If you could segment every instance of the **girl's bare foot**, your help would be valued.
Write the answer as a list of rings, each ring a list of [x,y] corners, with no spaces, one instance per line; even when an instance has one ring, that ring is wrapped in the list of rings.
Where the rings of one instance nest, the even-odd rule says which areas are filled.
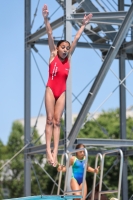
[[[46,153],[46,159],[48,164],[53,165],[54,163],[54,161],[51,153],[51,149],[48,150],[47,148]]]
[[[58,163],[57,156],[57,151],[54,150],[52,153],[53,161],[53,167],[56,167]]]

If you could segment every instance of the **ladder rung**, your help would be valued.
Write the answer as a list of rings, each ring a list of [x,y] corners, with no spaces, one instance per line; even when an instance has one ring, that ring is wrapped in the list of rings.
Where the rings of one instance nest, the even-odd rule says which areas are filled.
[[[117,193],[119,191],[117,190],[110,190],[106,191],[100,191],[99,194],[104,194],[113,193]]]

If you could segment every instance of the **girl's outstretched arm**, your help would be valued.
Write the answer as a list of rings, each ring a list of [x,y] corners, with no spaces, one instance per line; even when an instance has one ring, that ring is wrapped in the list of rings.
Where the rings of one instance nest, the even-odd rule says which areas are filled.
[[[87,170],[88,172],[97,173],[95,174],[99,173],[100,166],[99,166],[96,168],[95,169],[89,166],[88,165]]]
[[[48,36],[49,48],[51,53],[53,53],[56,49],[54,42],[54,40],[52,34],[52,29],[49,22],[48,17],[49,11],[48,10],[48,6],[45,4],[42,9],[42,13],[44,18],[44,22],[46,27],[46,29]]]
[[[74,51],[78,41],[81,36],[82,32],[83,32],[85,27],[91,19],[92,18],[92,14],[90,13],[89,15],[85,15],[82,21],[82,24],[80,28],[75,36],[75,37],[72,43],[69,53],[69,54],[71,58],[71,54],[72,55]]]

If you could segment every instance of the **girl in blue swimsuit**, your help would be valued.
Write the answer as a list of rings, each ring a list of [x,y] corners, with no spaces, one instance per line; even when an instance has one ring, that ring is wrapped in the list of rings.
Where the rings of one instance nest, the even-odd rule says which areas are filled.
[[[72,190],[81,190],[82,188],[82,183],[84,170],[85,162],[85,158],[84,151],[80,151],[76,153],[76,156],[72,156],[70,159],[70,166],[72,166],[72,175],[70,185]],[[88,172],[97,173],[99,172],[99,166],[95,169],[89,166],[87,166],[87,170]],[[82,200],[85,200],[87,193],[87,185],[85,181],[84,191],[84,195]],[[66,171],[66,167],[64,166],[59,165],[57,170],[60,171],[66,172],[64,171]],[[78,144],[75,149],[84,148],[86,147],[82,144]],[[81,195],[80,192],[75,192],[74,195]]]

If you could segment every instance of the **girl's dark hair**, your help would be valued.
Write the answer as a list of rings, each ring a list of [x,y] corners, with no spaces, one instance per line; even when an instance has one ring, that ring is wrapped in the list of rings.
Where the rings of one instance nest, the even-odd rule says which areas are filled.
[[[66,40],[61,40],[57,43],[57,47],[59,47],[62,42],[67,42],[69,45],[70,47],[70,43]]]
[[[80,147],[84,147],[85,149],[85,145],[81,144],[77,144],[75,148],[75,149],[79,149]]]

